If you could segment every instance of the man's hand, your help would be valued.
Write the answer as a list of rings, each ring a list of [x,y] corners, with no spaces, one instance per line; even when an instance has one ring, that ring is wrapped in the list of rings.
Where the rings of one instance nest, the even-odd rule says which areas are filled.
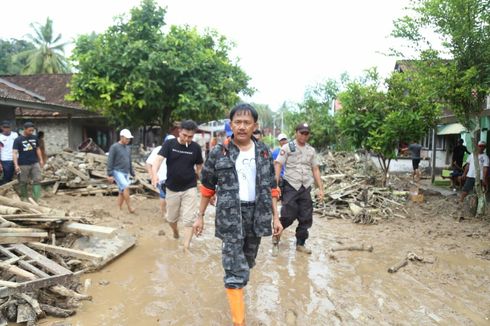
[[[204,229],[204,220],[203,216],[199,214],[196,220],[193,225],[193,231],[194,233],[197,237],[201,235]]]
[[[19,172],[21,171],[19,166],[17,166],[19,165],[15,166],[15,173],[17,174],[21,173]]]
[[[283,227],[280,221],[278,216],[274,216],[273,219],[273,235],[276,236],[281,234],[283,230]]]
[[[1,163],[0,165],[0,172],[4,171],[3,170],[3,167]]]
[[[321,202],[323,202],[324,198],[324,191],[323,189],[319,189],[317,197],[318,197],[318,201]]]
[[[40,168],[43,169],[45,164],[46,163],[42,160],[40,160],[39,165],[40,163]]]
[[[108,176],[110,177],[107,177],[108,182],[112,184],[113,182],[114,184],[114,177],[112,176]]]
[[[155,174],[152,178],[152,185],[155,187],[157,187],[158,181],[158,176],[155,176]]]

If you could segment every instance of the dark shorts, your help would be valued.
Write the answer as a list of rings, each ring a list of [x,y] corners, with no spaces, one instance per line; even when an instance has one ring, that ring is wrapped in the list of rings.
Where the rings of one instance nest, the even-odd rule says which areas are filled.
[[[475,184],[475,178],[467,177],[463,187],[463,192],[468,193],[472,192],[474,188]]]
[[[412,159],[412,162],[413,170],[418,170],[419,168],[419,166],[421,159]]]

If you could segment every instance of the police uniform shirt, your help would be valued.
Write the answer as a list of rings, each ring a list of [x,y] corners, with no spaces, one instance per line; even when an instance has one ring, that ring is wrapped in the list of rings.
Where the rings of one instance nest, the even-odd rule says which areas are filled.
[[[307,144],[304,146],[300,146],[294,141],[295,150],[292,151],[289,143],[282,146],[280,153],[276,160],[278,162],[285,166],[285,173],[284,178],[294,189],[299,190],[303,186],[306,188],[310,187],[314,182],[312,168],[319,165],[316,154],[315,149],[311,146]]]

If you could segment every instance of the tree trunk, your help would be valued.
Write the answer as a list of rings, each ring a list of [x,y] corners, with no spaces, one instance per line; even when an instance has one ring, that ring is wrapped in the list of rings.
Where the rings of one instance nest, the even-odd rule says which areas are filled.
[[[163,139],[170,127],[170,118],[172,110],[168,109],[169,108],[164,108],[162,112],[162,114],[160,118],[160,128],[161,128],[160,132],[161,142],[163,142]]]
[[[478,119],[477,129],[471,133],[471,138],[473,145],[474,149],[472,155],[473,155],[473,159],[475,166],[475,191],[477,195],[478,201],[476,213],[476,216],[484,216],[486,212],[486,196],[482,188],[480,176],[481,174],[481,168],[478,156],[479,156],[479,152],[477,138],[477,133],[480,129],[480,120]]]

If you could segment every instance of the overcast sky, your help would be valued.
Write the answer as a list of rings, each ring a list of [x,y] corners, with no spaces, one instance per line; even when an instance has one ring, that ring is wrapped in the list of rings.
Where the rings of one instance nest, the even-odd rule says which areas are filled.
[[[366,68],[377,66],[381,73],[386,74],[393,69],[396,59],[382,54],[395,44],[389,35],[393,27],[393,20],[403,14],[403,8],[408,4],[408,0],[304,0],[300,1],[250,0],[246,1],[226,0],[159,0],[160,5],[168,7],[167,24],[188,24],[202,29],[208,27],[215,29],[237,44],[233,54],[240,58],[240,65],[252,79],[251,85],[258,90],[251,100],[257,103],[269,104],[274,111],[285,101],[301,102],[306,87],[328,78],[336,78],[345,71],[352,75],[358,75]],[[102,32],[113,23],[114,16],[126,13],[133,7],[139,5],[139,0],[17,0],[1,2],[0,38],[23,38],[30,30],[29,24],[33,22],[44,22],[47,16],[53,18],[55,31],[61,33],[65,41],[71,41],[78,35],[93,32]]]

